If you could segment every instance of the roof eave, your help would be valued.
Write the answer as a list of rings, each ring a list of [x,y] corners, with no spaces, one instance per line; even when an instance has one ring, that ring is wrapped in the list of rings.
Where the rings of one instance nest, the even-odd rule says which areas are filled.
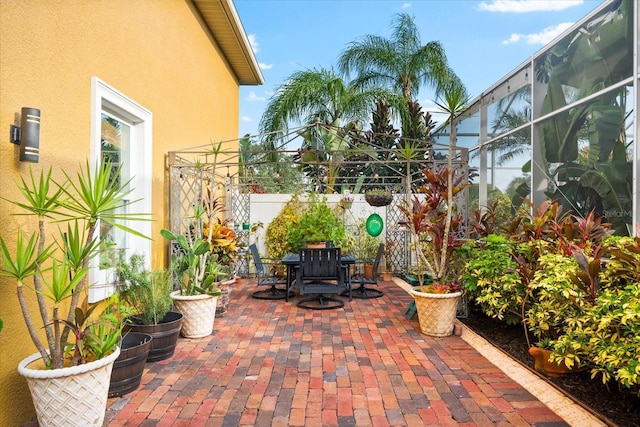
[[[223,53],[226,59],[236,76],[240,85],[264,85],[264,79],[248,38],[232,0],[192,0],[207,26]]]

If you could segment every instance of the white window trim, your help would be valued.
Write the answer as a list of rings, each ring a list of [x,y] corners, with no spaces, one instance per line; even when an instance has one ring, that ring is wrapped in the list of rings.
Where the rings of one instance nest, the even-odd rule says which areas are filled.
[[[140,200],[130,206],[133,212],[152,213],[152,113],[148,110],[101,80],[94,76],[91,80],[91,137],[89,163],[92,168],[100,162],[101,146],[101,115],[103,111],[107,111],[111,114],[121,117],[131,124],[131,141],[143,141],[142,144],[131,143],[131,157],[137,159],[135,165],[131,165],[132,175],[131,185],[134,190],[131,194],[131,200]],[[89,300],[93,302],[107,298],[115,292],[113,284],[104,283],[106,278],[101,276],[97,267],[98,261],[97,257],[91,262]],[[131,247],[127,249],[127,257],[134,253],[145,254],[145,263],[150,264],[151,243],[149,239],[133,238]],[[147,237],[151,237],[151,221],[137,221],[129,225]]]

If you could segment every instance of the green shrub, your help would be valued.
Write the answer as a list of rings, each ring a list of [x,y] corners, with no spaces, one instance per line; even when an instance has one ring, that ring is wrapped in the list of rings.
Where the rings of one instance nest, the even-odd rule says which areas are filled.
[[[265,241],[268,258],[277,259],[281,259],[288,253],[295,252],[297,249],[290,244],[288,237],[288,224],[297,224],[300,219],[300,213],[302,209],[302,204],[297,195],[294,194],[291,199],[284,205],[278,215],[267,225],[265,236]]]
[[[467,243],[462,248],[465,253],[466,259],[460,277],[461,282],[469,297],[474,300],[485,314],[491,317],[504,320],[509,324],[518,324],[521,320],[521,307],[526,291],[523,281],[516,271],[516,264],[511,256],[513,245],[505,236],[490,234],[484,239]]]
[[[157,324],[172,307],[172,300],[170,294],[172,291],[172,279],[168,273],[159,271],[153,272],[145,268],[144,261],[144,255],[135,254],[130,257],[129,262],[124,261],[120,263],[118,270],[119,280],[121,284],[120,292],[124,300],[133,307],[135,308],[137,315],[144,324]]]
[[[296,252],[308,242],[332,242],[335,247],[342,247],[345,237],[344,222],[341,216],[337,212],[332,210],[328,205],[325,197],[320,199],[317,195],[312,193],[309,197],[307,204],[303,206],[299,221],[296,223],[291,222],[287,224],[288,232],[288,240],[291,248]]]

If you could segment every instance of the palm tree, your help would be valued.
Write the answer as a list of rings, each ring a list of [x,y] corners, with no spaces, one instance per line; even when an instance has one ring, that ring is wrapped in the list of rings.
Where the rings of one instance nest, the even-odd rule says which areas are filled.
[[[266,141],[272,141],[285,134],[287,129],[296,122],[300,124],[312,124],[318,119],[325,124],[338,127],[343,123],[354,121],[361,121],[366,118],[377,100],[384,99],[393,104],[394,95],[383,89],[378,88],[364,89],[358,87],[350,82],[346,82],[332,70],[322,68],[318,69],[300,71],[293,73],[271,98],[259,124],[259,132],[265,135]]]
[[[432,41],[422,46],[419,33],[412,16],[403,13],[397,15],[394,20],[393,33],[390,39],[375,35],[367,35],[360,39],[351,43],[341,54],[338,64],[340,69],[346,76],[355,71],[358,75],[353,82],[356,86],[365,88],[382,87],[388,88],[408,101],[416,97],[422,86],[430,86],[438,92],[450,79],[459,80],[450,68],[443,48],[440,42]]]

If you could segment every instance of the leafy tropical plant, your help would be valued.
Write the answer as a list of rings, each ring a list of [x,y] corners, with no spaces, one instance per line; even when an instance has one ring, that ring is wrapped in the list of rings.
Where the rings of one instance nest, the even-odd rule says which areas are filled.
[[[323,123],[338,127],[343,123],[361,120],[367,116],[372,105],[379,99],[386,99],[391,102],[393,95],[379,88],[363,89],[357,87],[351,83],[345,81],[332,70],[322,68],[295,72],[289,76],[270,99],[259,125],[260,133],[267,135],[266,140],[271,142],[267,149],[274,149],[273,141],[284,134],[294,124],[313,124],[317,118]]]
[[[329,207],[327,203],[326,197],[319,198],[317,194],[311,193],[303,208],[298,223],[288,225],[288,239],[291,245],[296,251],[303,247],[307,242],[330,242],[336,247],[341,247],[343,243],[345,234],[344,223],[340,215]]]
[[[628,114],[627,87],[612,90],[588,102],[576,102],[607,88],[632,75],[633,1],[614,2],[597,17],[562,40],[551,51],[536,60],[536,79],[547,84],[547,92],[542,102],[540,117],[559,111],[540,124],[540,143],[547,166],[546,174],[555,181],[555,190],[548,193],[549,197],[560,201],[565,207],[583,215],[595,209],[597,216],[605,216],[618,234],[628,234],[631,222],[632,202],[632,163],[628,153],[625,127]],[[572,108],[563,108],[575,103]]]
[[[509,324],[519,324],[522,320],[521,308],[525,298],[527,290],[526,285],[516,270],[517,266],[512,256],[515,250],[513,242],[506,237],[500,235],[490,234],[484,238],[467,242],[462,248],[465,261],[461,273],[460,280],[469,297],[476,302],[483,312],[490,317],[504,320]]]
[[[358,75],[354,80],[354,86],[363,88],[386,87],[407,100],[415,98],[422,86],[428,85],[436,89],[441,88],[455,76],[448,64],[444,50],[440,42],[432,41],[423,45],[420,39],[420,34],[412,16],[402,13],[394,17],[392,35],[390,39],[375,35],[366,35],[358,40],[351,42],[347,48],[342,52],[338,61],[340,70],[347,75],[353,73]]]
[[[425,193],[422,202],[415,194],[410,204],[406,199],[399,207],[406,219],[413,237],[413,245],[416,256],[419,283],[423,286],[425,272],[429,274],[434,283],[450,283],[450,264],[454,249],[462,244],[456,232],[462,221],[462,216],[457,210],[454,199],[457,194],[470,186],[464,174],[459,174],[454,178],[456,172],[453,168],[453,148],[456,138],[454,119],[463,112],[468,101],[466,89],[459,80],[449,80],[441,90],[439,101],[435,103],[448,115],[442,127],[450,126],[450,137],[447,156],[447,166],[438,171],[422,170],[426,183],[417,189],[417,193]]]
[[[89,259],[97,254],[104,236],[97,236],[97,227],[100,222],[144,238],[140,233],[124,225],[130,221],[148,219],[148,214],[124,213],[136,200],[129,200],[130,182],[121,182],[111,179],[112,165],[107,162],[100,163],[92,173],[88,163],[80,168],[75,179],[63,171],[65,178],[60,184],[52,178],[52,171],[41,171],[38,178],[30,168],[28,179],[22,178],[18,188],[26,201],[10,201],[17,207],[37,217],[36,231],[27,236],[21,229],[17,237],[15,250],[13,254],[4,238],[0,236],[0,252],[2,256],[1,274],[16,280],[18,300],[28,331],[46,366],[54,369],[63,368],[66,353],[74,363],[80,364],[102,355],[110,347],[112,351],[118,343],[112,340],[113,327],[90,341],[78,336],[78,331],[86,331],[91,318],[85,314],[90,310],[81,300],[87,296]],[[47,243],[45,232],[48,220],[67,223],[66,229],[58,227],[61,233],[54,243]],[[38,306],[38,312],[42,324],[38,326],[30,309],[26,290],[32,290]],[[47,341],[40,340],[38,332],[43,327]],[[70,333],[76,337],[75,341],[68,341]],[[66,305],[68,309],[66,316],[61,312]],[[103,346],[109,342],[114,345]]]
[[[300,213],[302,209],[302,203],[299,199],[298,195],[294,194],[291,199],[284,205],[278,215],[267,225],[265,236],[265,241],[268,259],[280,260],[288,253],[296,252],[298,248],[294,247],[289,239],[289,229],[297,224],[300,220]]]
[[[450,172],[447,168],[443,168],[439,171],[434,173],[427,169],[423,170],[427,184],[419,188],[422,198],[415,193],[411,202],[404,201],[398,207],[405,217],[413,238],[412,246],[416,256],[417,263],[416,267],[419,283],[425,283],[424,277],[427,273],[434,282],[449,282],[456,278],[450,277],[450,262],[453,255],[454,248],[461,246],[461,241],[458,237],[457,231],[462,221],[462,217],[453,203],[448,204],[448,185]],[[453,184],[450,200],[469,185],[464,182],[464,176],[458,176]]]
[[[180,295],[187,296],[206,294],[217,296],[221,295],[220,291],[217,287],[217,282],[221,276],[220,270],[221,266],[210,252],[210,244],[208,241],[198,237],[187,238],[187,236],[181,234],[177,235],[164,228],[161,232],[162,237],[170,241],[175,241],[179,247],[172,255],[171,267],[170,269],[177,281],[178,290]]]
[[[371,236],[367,231],[366,226],[366,218],[357,218],[354,228],[350,229],[350,233],[352,236],[351,245],[346,251],[357,259],[372,264],[376,256],[379,246],[382,242],[380,238]]]

